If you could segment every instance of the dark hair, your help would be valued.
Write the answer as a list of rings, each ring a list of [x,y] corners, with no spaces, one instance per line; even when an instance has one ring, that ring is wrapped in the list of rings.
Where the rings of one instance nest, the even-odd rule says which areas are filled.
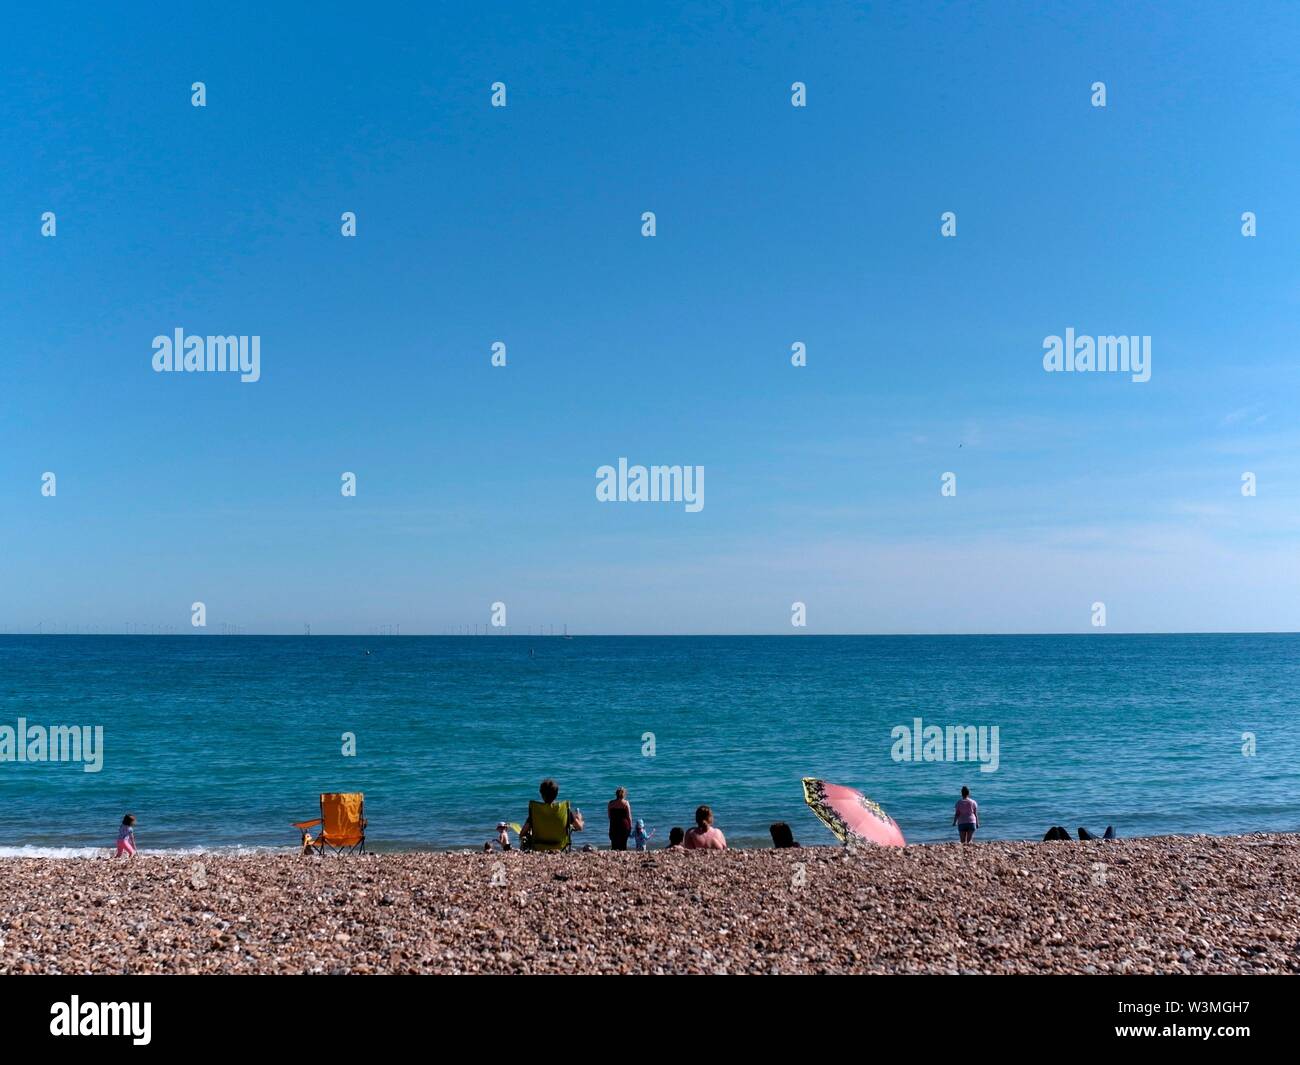
[[[618,799],[622,799],[626,797],[626,789],[623,787],[616,788],[615,797]]]
[[[546,778],[541,783],[539,789],[542,798],[546,803],[554,802],[558,796],[559,790],[559,786],[553,778]]]
[[[775,848],[792,848],[796,845],[790,826],[784,822],[777,822],[770,825],[770,832]]]
[[[135,816],[128,812],[124,817],[122,823],[124,825],[133,825],[136,820]]]
[[[963,786],[961,790],[961,794],[963,798],[969,797],[970,792],[968,787]]]
[[[695,820],[698,827],[703,828],[712,821],[713,815],[711,809],[708,805],[700,805],[695,812]]]
[[[680,844],[684,841],[684,830],[680,827],[674,827],[670,830],[669,839],[670,846]]]

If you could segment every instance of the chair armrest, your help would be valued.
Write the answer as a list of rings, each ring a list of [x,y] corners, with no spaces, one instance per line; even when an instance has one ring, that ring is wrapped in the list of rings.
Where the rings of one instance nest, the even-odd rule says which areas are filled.
[[[316,819],[302,822],[292,823],[292,827],[304,829],[323,824],[323,820],[319,818]]]

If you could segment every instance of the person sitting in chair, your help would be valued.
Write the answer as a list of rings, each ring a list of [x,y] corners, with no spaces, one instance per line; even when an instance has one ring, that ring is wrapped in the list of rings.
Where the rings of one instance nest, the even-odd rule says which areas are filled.
[[[541,783],[539,789],[543,802],[530,801],[528,818],[520,829],[521,848],[526,851],[558,852],[568,850],[572,844],[571,833],[584,830],[584,820],[580,811],[571,808],[568,801],[558,802],[559,785],[551,778],[546,778]]]

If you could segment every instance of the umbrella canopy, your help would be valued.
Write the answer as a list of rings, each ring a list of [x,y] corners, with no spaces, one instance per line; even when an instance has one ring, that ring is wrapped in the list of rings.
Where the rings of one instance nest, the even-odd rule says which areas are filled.
[[[854,789],[813,778],[803,778],[802,783],[806,802],[829,829],[845,844],[858,840],[864,840],[883,846],[905,846],[905,840],[896,822],[876,803]]]

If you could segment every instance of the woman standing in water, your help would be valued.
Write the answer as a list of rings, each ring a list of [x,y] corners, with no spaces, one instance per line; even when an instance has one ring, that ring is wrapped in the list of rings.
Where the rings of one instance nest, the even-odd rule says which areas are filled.
[[[609,829],[609,837],[612,850],[621,851],[627,850],[627,843],[632,827],[632,814],[630,804],[627,799],[625,787],[617,787],[614,799],[608,803]]]
[[[963,786],[961,790],[961,797],[956,804],[953,823],[958,827],[960,843],[965,844],[972,842],[973,836],[978,826],[978,803],[970,797],[969,787]]]

